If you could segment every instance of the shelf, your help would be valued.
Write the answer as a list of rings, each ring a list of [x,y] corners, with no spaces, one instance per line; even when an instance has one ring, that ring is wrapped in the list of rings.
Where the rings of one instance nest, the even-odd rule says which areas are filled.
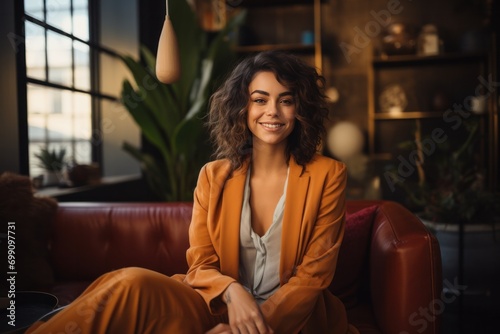
[[[233,47],[234,51],[242,55],[274,50],[286,51],[295,53],[312,65],[321,73],[323,66],[322,61],[321,12],[322,4],[328,2],[324,0],[250,0],[236,1],[232,2],[248,9],[246,24],[241,32],[239,44]]]
[[[240,1],[238,0],[234,0],[231,2],[226,2],[229,4],[233,3],[234,4],[238,4],[238,6],[249,7],[259,7],[278,6],[301,5],[310,5],[314,4],[315,0],[244,0]],[[322,3],[326,2],[326,0],[321,0]]]
[[[239,46],[235,47],[235,51],[240,53],[263,52],[261,51],[276,50],[290,51],[303,52],[315,52],[315,45],[313,44],[303,45],[305,44],[260,44],[262,45],[257,45]]]
[[[445,111],[412,111],[406,112],[407,111],[399,113],[389,113],[377,112],[373,115],[375,120],[391,120],[410,119],[433,118],[442,118]]]
[[[385,161],[389,160],[393,160],[393,155],[390,153],[372,153],[370,157],[372,160]]]
[[[77,193],[112,185],[140,180],[142,175],[126,175],[122,176],[105,177],[101,178],[100,183],[92,185],[87,185],[75,187],[59,187],[57,186],[41,188],[35,191],[35,196],[50,197],[55,197]]]
[[[436,64],[453,62],[470,61],[477,61],[484,60],[488,56],[484,53],[447,53],[449,54],[444,54],[432,56],[406,55],[391,56],[381,57],[374,58],[372,62],[374,67],[378,67],[398,65],[403,65]]]

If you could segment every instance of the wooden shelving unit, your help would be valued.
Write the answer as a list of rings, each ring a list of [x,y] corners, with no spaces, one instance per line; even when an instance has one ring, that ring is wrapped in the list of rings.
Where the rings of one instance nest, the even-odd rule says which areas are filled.
[[[276,0],[272,0],[266,1],[258,0],[256,1],[243,1],[240,5],[246,8],[249,12],[253,11],[264,10],[268,12],[274,11],[277,15],[271,19],[262,18],[262,21],[254,22],[250,19],[246,20],[249,26],[255,25],[257,26],[274,27],[276,28],[269,28],[268,35],[274,36],[274,43],[260,42],[236,46],[235,50],[240,54],[244,54],[272,50],[279,50],[288,51],[302,55],[313,55],[313,64],[320,73],[323,67],[322,60],[321,21],[321,0],[296,0],[292,1]],[[286,21],[280,13],[284,13],[293,10],[307,14],[301,15],[300,22],[310,20],[311,24],[306,29],[313,32],[314,40],[310,43],[300,43],[300,36],[296,36],[295,41],[284,41],[290,37],[289,29],[295,27]],[[307,17],[311,13],[312,17]]]
[[[450,97],[450,109],[453,103],[462,103],[467,96],[474,94],[474,87],[479,84],[478,77],[487,73],[491,67],[490,61],[491,55],[484,53],[476,53],[464,54],[454,53],[434,56],[403,55],[386,57],[373,57],[368,73],[368,123],[369,151],[372,158],[391,157],[390,153],[378,145],[379,139],[386,135],[376,129],[384,122],[391,122],[391,127],[395,128],[395,122],[401,122],[415,120],[421,120],[438,121],[443,119],[444,112],[448,109],[438,110],[429,109],[431,99],[429,86],[443,87],[457,95]],[[408,106],[404,111],[396,113],[383,112],[378,105],[379,93],[390,84],[397,84],[406,88],[405,92],[412,97],[414,101],[408,101]],[[488,119],[494,116],[492,96],[491,95],[487,113],[481,116],[481,122],[495,123]],[[392,143],[397,144],[397,138],[392,138]],[[489,134],[496,132],[488,130]],[[447,75],[454,76],[447,79]]]

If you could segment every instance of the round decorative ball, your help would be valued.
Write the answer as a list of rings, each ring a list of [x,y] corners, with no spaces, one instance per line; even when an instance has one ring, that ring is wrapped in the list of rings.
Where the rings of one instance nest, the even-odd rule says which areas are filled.
[[[328,131],[327,142],[327,146],[331,154],[340,159],[343,160],[362,152],[364,145],[364,136],[360,128],[354,123],[347,121],[342,121],[337,123]]]

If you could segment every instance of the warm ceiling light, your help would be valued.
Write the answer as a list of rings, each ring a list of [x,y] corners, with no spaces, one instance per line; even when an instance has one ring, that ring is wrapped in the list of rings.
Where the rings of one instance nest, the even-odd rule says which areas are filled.
[[[169,11],[168,0],[166,2],[166,15],[162,30],[158,44],[156,64],[156,75],[158,80],[166,84],[172,83],[178,81],[181,73],[181,68],[177,40],[169,15]]]

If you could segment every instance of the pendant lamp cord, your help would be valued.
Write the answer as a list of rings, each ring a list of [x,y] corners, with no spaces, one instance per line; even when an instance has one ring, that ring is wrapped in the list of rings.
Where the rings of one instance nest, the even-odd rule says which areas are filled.
[[[169,7],[168,0],[166,0],[166,15],[168,18],[169,14]]]

